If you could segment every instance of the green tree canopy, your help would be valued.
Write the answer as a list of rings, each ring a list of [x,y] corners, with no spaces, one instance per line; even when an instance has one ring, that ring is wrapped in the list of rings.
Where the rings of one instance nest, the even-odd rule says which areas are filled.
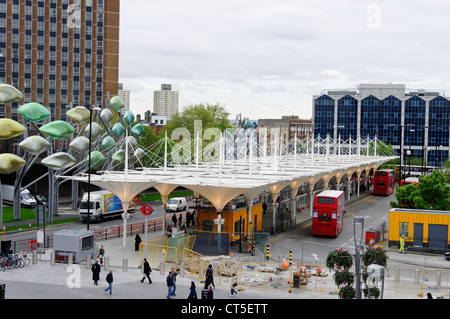
[[[193,137],[194,134],[194,120],[202,120],[202,133],[209,128],[217,128],[222,131],[230,126],[229,117],[230,113],[227,112],[224,107],[218,104],[214,105],[208,104],[196,104],[184,107],[181,112],[176,113],[172,118],[172,120],[168,122],[167,127],[168,136],[170,137],[173,130],[177,128],[183,127],[187,128]]]
[[[432,210],[450,210],[450,186],[446,185],[446,180],[442,172],[436,169],[433,173],[427,176],[419,176],[419,185],[413,184],[405,185],[396,189],[395,196],[398,202],[391,201],[391,207],[396,208],[406,208]]]

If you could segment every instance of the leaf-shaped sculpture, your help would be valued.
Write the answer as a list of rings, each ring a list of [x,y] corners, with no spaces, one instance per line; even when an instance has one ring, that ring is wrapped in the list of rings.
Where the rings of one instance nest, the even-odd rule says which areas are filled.
[[[127,111],[124,115],[123,118],[128,125],[131,125],[134,121],[135,117],[133,113],[131,111]]]
[[[142,158],[145,154],[145,153],[141,148],[137,148],[139,149],[136,149],[134,153],[134,157],[138,159],[138,160]]]
[[[99,167],[105,163],[106,159],[102,153],[98,151],[95,151],[91,153],[91,168],[95,168],[94,169]],[[90,161],[89,160],[89,155],[86,159],[86,162]]]
[[[89,150],[89,139],[83,136],[80,136],[76,138],[69,144],[70,148],[80,154],[83,154]]]
[[[50,148],[51,144],[46,139],[41,136],[35,135],[37,136],[31,136],[22,141],[19,145],[19,147],[31,154],[34,155],[39,155],[45,152]]]
[[[0,84],[0,104],[6,104],[21,100],[23,98],[23,94],[13,86],[8,84]]]
[[[77,123],[81,123],[86,122],[90,120],[90,111],[85,108],[86,107],[80,106],[76,106],[78,107],[73,108],[68,111],[67,111],[66,115],[75,122]]]
[[[124,161],[125,159],[125,152],[124,150],[120,150],[116,152],[115,152],[112,157],[112,160],[116,163],[120,163]]]
[[[1,154],[0,155],[0,174],[10,174],[22,168],[26,163],[26,161],[16,155],[7,153],[3,153]]]
[[[113,118],[113,116],[112,112],[108,109],[103,109],[100,114],[100,117],[104,124],[106,125],[110,123]]]
[[[24,133],[26,132],[26,128],[22,125],[16,121],[6,118],[2,118],[4,119],[0,119],[0,139],[10,139],[19,136]]]
[[[60,152],[53,154],[48,157],[44,158],[41,163],[51,169],[56,170],[60,170],[71,167],[77,163],[77,161],[74,157],[69,154],[63,152]]]
[[[103,150],[107,152],[111,150],[115,145],[115,141],[112,137],[108,136],[102,141],[102,150]]]
[[[98,123],[94,122],[93,122],[86,127],[86,134],[93,140],[97,138],[101,134],[103,130],[101,126]],[[91,132],[92,130],[92,134]]]
[[[131,132],[134,137],[139,138],[144,132],[144,126],[143,128],[142,124],[138,123],[131,129]]]
[[[113,134],[118,138],[125,132],[125,130],[124,126],[120,123],[117,123],[113,126],[112,130]]]
[[[75,129],[68,123],[63,121],[58,120],[49,123],[41,127],[40,130],[43,133],[53,138],[54,139],[61,139],[66,137],[74,133]]]
[[[118,96],[114,96],[110,101],[110,105],[111,107],[114,111],[119,112],[125,105],[122,99]]]
[[[35,102],[31,102],[21,106],[22,107],[18,108],[17,112],[29,121],[33,123],[39,122],[44,120],[48,118],[51,114],[50,111],[41,104]]]

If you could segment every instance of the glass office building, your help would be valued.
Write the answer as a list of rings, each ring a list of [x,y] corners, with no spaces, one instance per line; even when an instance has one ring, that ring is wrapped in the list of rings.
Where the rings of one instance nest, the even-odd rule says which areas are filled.
[[[360,136],[365,139],[368,135],[371,139],[376,135],[384,142],[391,145],[399,152],[401,143],[403,143],[404,161],[408,150],[411,152],[411,158],[425,159],[425,163],[431,166],[440,166],[447,160],[449,153],[449,125],[450,101],[439,91],[416,90],[407,90],[405,85],[393,84],[361,84],[354,90],[326,90],[319,95],[313,96],[313,114],[314,136],[320,136],[324,138],[329,134],[331,138],[336,139],[340,136],[344,140],[350,138],[355,139]]]
[[[0,0],[0,82],[13,85],[25,95],[20,102],[0,106],[0,118],[5,117],[20,121],[17,110],[20,105],[30,102],[38,102],[50,109],[52,116],[51,120],[66,120],[67,106],[104,106],[108,93],[112,96],[118,94],[119,30],[120,0]]]

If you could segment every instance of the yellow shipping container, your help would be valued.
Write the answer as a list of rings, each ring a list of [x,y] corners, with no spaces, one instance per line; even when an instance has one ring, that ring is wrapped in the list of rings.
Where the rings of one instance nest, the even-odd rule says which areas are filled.
[[[414,247],[423,251],[427,249],[430,250],[446,250],[448,243],[448,238],[450,238],[450,211],[444,211],[422,210],[410,209],[391,209],[389,215],[389,246],[399,246],[400,236],[404,236],[407,247]]]

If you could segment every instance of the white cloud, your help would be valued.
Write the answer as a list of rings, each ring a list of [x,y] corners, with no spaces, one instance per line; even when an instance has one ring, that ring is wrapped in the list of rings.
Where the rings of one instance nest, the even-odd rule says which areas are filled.
[[[172,83],[175,89],[180,89],[180,106],[198,103],[221,103],[232,114],[241,113],[245,117],[279,118],[281,113],[295,114],[308,119],[311,115],[312,96],[328,88],[355,88],[358,83],[403,83],[412,88],[448,89],[448,45],[450,37],[450,21],[446,17],[450,4],[442,0],[423,1],[321,0],[315,1],[283,0],[278,1],[254,0],[237,1],[175,0],[162,2],[131,0],[121,4],[120,80],[131,92],[132,110],[140,114],[153,107],[153,90],[159,88],[161,83]],[[373,3],[379,8],[379,28],[372,28],[367,21],[372,11],[367,11]]]

